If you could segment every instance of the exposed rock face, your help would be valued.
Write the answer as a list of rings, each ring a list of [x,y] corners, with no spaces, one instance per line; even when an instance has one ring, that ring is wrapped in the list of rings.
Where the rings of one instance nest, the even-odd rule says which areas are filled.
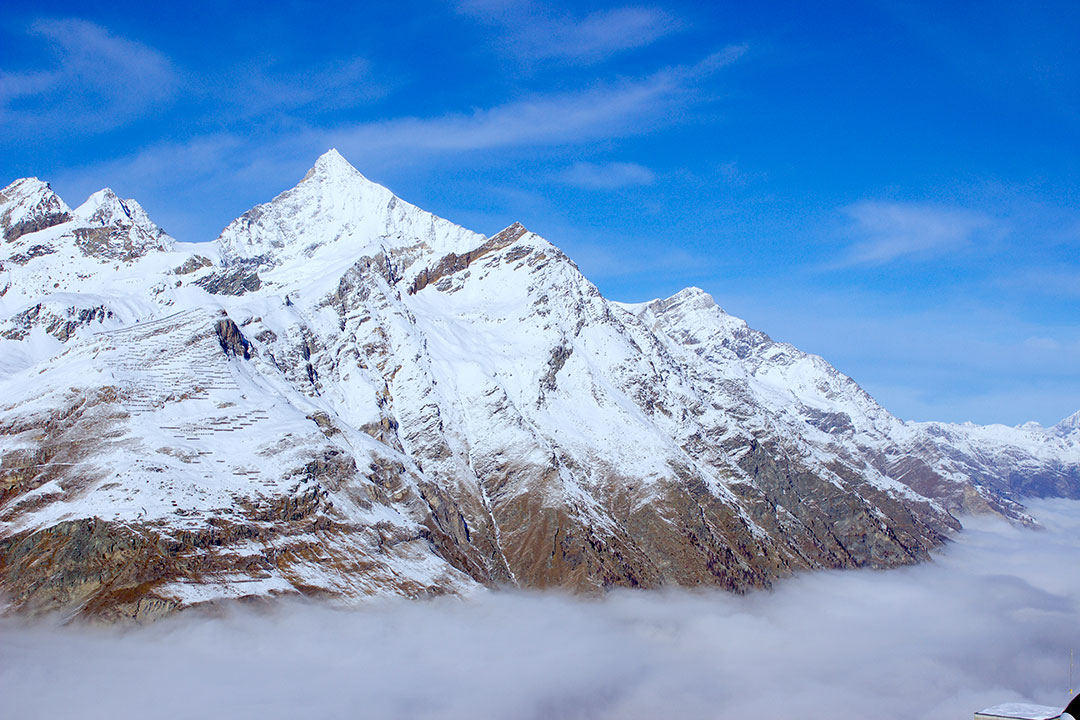
[[[195,280],[195,284],[212,294],[240,296],[260,289],[261,283],[257,270],[252,268],[242,266],[227,271],[217,272],[204,275]]]
[[[1022,494],[1080,494],[1080,420],[1045,429],[903,423],[826,362],[747,327],[695,288],[640,306],[605,300],[560,250],[517,224],[487,239],[404,203],[330,153],[295,187],[231,223],[215,246],[196,254],[176,247],[133,203],[101,192],[63,223],[26,234],[2,247],[9,313],[0,322],[0,416],[0,587],[15,610],[143,620],[202,602],[300,593],[346,602],[371,594],[467,594],[489,586],[560,587],[577,590],[707,584],[736,591],[765,586],[795,571],[831,567],[889,567],[919,561],[958,528],[958,511],[996,512],[1023,522]]]
[[[0,338],[11,340],[22,340],[29,336],[34,328],[43,328],[46,333],[63,342],[70,340],[78,330],[96,323],[102,323],[113,316],[112,311],[103,305],[92,307],[69,306],[61,312],[43,303],[39,303],[10,318],[5,324],[10,325],[7,329],[0,331]]]
[[[198,255],[186,259],[183,264],[173,269],[176,275],[183,275],[191,273],[205,267],[209,267],[213,265],[213,261],[208,258]]]
[[[237,325],[229,317],[217,321],[215,328],[217,337],[223,352],[229,356],[242,358],[246,360],[250,358],[251,345],[243,335]]]
[[[93,195],[73,213],[79,226],[72,230],[76,244],[85,255],[98,258],[113,259],[129,262],[152,251],[168,250],[175,241],[153,222],[135,200],[121,200],[111,189],[105,189]]]
[[[34,258],[55,253],[56,249],[49,245],[33,245],[24,252],[15,254],[9,257],[9,262],[19,265],[25,265]]]
[[[5,241],[12,242],[25,235],[43,230],[71,220],[70,209],[51,189],[49,185],[34,178],[23,178],[12,183],[0,191],[0,205],[3,209],[0,213],[0,230]]]
[[[494,251],[503,249],[526,234],[527,230],[519,222],[514,224],[497,234],[478,247],[463,254],[450,253],[442,258],[433,268],[421,270],[408,288],[408,294],[414,294],[427,286],[440,280],[445,277],[465,269],[476,260]]]

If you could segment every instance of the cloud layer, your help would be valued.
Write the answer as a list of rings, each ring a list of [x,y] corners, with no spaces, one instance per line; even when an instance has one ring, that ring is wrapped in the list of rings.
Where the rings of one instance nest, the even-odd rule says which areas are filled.
[[[992,519],[967,519],[968,529],[932,563],[902,570],[814,573],[781,583],[776,590],[739,597],[711,592],[614,593],[599,601],[551,595],[494,594],[472,600],[381,604],[349,612],[296,604],[269,615],[242,613],[219,619],[184,617],[133,632],[0,625],[0,715],[7,717],[192,717],[202,713],[222,717],[572,718],[863,717],[957,718],[994,703],[1019,700],[1065,706],[1070,648],[1080,646],[1080,575],[1073,570],[1080,543],[1080,502],[1052,500],[1032,506],[1047,530],[1021,530]]]

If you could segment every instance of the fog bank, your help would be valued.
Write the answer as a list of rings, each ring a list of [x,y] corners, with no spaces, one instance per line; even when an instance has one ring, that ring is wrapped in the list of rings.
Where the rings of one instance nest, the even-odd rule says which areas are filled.
[[[1004,701],[1024,701],[1063,706],[1069,700],[1069,648],[1080,649],[1080,501],[1038,501],[1030,506],[1046,530],[1017,529],[993,518],[966,518],[966,530],[930,563],[898,570],[812,573],[779,583],[775,590],[738,597],[716,592],[617,592],[595,601],[548,594],[493,593],[479,599],[379,603],[359,610],[337,611],[306,603],[287,603],[274,613],[236,612],[225,618],[178,617],[136,631],[28,626],[9,620],[0,623],[0,718],[185,718],[198,716],[240,718],[718,718],[797,716],[801,718],[970,718],[974,710]]]

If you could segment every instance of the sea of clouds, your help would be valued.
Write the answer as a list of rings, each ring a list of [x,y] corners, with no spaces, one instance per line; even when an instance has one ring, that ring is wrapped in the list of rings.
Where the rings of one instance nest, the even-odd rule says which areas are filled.
[[[1069,701],[1069,650],[1080,649],[1080,501],[1035,501],[1030,507],[1046,529],[1022,529],[993,518],[965,518],[965,530],[929,564],[889,571],[816,572],[780,582],[774,590],[737,596],[716,592],[614,592],[601,599],[579,599],[556,594],[492,593],[473,599],[379,603],[348,612],[304,603],[287,603],[270,613],[242,609],[218,618],[184,615],[135,630],[74,628],[0,621],[0,717],[7,718],[716,718],[970,718],[975,710],[1001,702],[1024,701],[1063,707]]]

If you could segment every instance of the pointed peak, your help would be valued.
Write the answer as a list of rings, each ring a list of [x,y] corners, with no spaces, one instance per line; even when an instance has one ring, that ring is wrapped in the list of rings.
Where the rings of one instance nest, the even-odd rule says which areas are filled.
[[[440,218],[398,198],[391,190],[366,178],[334,148],[320,156],[301,182],[265,203],[256,206],[225,227],[218,239],[224,263],[232,263],[245,259],[256,259],[270,265],[311,257],[323,247],[337,246],[342,252],[360,252],[397,243],[429,243],[442,254],[472,250],[483,242],[483,237]]]
[[[127,217],[134,222],[147,215],[139,202],[132,198],[121,198],[112,188],[105,187],[90,195],[85,202],[74,211],[76,215],[82,217],[88,217],[101,210],[106,209]]]
[[[316,165],[343,164],[352,167],[336,148],[330,148],[319,157],[316,162]]]
[[[35,177],[27,177],[15,180],[0,191],[0,206],[8,204],[30,206],[39,204],[55,206],[61,212],[65,212],[70,209],[52,189],[50,184]]]
[[[343,157],[334,147],[319,156],[314,165],[305,176],[302,182],[316,177],[320,179],[331,179],[343,177],[358,177],[363,178],[362,174]]]

